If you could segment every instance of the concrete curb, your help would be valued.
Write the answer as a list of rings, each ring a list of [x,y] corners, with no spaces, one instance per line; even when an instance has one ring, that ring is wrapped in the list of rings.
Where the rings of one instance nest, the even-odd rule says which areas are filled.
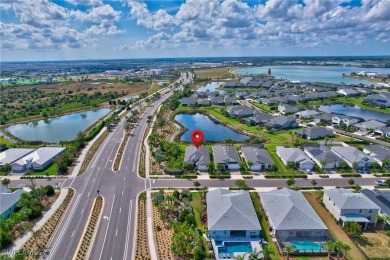
[[[101,218],[101,214],[104,207],[105,201],[103,196],[100,195],[95,198],[91,209],[85,226],[80,239],[72,260],[76,260],[77,258],[78,251],[79,251],[81,246],[86,232],[88,228],[93,211],[96,201],[99,196],[102,198],[102,206],[100,210],[98,218],[94,231],[92,235],[91,240],[88,246],[88,249],[86,253],[86,257],[84,258],[88,259],[96,237],[97,231],[100,224]]]
[[[158,259],[157,256],[155,245],[156,245],[154,236],[153,227],[153,213],[151,197],[151,191],[146,191],[146,199],[147,207],[146,205],[147,221],[147,228],[148,240],[149,248],[151,259]]]
[[[138,209],[139,211],[138,204],[140,194],[144,191],[141,191],[136,197],[135,215],[135,223],[134,228],[133,241],[132,250],[131,259],[135,259],[135,251],[137,242],[137,238],[138,222]]]

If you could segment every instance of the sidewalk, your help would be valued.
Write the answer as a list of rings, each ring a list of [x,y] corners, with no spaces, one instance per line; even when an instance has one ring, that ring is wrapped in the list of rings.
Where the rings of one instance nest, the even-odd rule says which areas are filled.
[[[57,199],[53,204],[51,207],[36,224],[33,229],[35,231],[40,229],[51,217],[61,205],[65,199],[68,193],[68,189],[61,189],[61,191]],[[30,232],[25,234],[20,238],[15,241],[14,244],[9,247],[8,250],[12,251],[21,249],[23,246],[32,235],[32,233]]]
[[[103,127],[98,135],[88,143],[88,144],[82,151],[76,162],[76,164],[71,175],[68,176],[70,177],[77,177],[78,174],[80,170],[82,164],[89,150],[94,143],[103,133],[107,128],[108,127]]]
[[[151,126],[147,135],[145,139],[144,138],[145,154],[145,178],[150,178],[150,148],[148,143],[148,139],[152,132],[153,131],[153,127],[152,127],[155,123],[157,116],[160,110],[162,105],[160,105],[157,110],[156,113],[156,114],[153,118],[152,122],[150,124]]]
[[[152,207],[151,192],[149,189],[147,192],[147,201],[146,199],[147,206],[147,234],[149,247],[151,259],[157,259],[157,255],[155,245],[153,229],[153,212]]]

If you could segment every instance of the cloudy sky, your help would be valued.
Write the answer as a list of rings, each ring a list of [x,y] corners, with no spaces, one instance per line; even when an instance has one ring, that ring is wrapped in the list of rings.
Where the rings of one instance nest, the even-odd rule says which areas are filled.
[[[390,0],[242,0],[186,0],[180,1],[96,0],[1,0],[0,7],[1,61],[128,58],[230,56],[242,56],[359,55],[390,55]]]

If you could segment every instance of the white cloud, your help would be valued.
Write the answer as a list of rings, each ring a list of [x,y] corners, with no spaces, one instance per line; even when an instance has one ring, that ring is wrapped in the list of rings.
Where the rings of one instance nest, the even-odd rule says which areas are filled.
[[[71,4],[77,6],[77,5],[92,6],[96,6],[104,4],[102,0],[64,0],[67,2]]]

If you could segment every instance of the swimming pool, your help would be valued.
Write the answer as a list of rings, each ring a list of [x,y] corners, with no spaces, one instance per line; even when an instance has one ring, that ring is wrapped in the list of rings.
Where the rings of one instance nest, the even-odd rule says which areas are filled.
[[[291,241],[292,246],[294,250],[305,251],[321,251],[322,247],[322,246],[313,242],[308,240],[304,241],[298,241],[295,240]]]
[[[218,250],[219,253],[227,253],[232,254],[236,252],[252,252],[253,250],[251,245],[250,242],[225,242],[224,245],[224,247],[219,247]]]

